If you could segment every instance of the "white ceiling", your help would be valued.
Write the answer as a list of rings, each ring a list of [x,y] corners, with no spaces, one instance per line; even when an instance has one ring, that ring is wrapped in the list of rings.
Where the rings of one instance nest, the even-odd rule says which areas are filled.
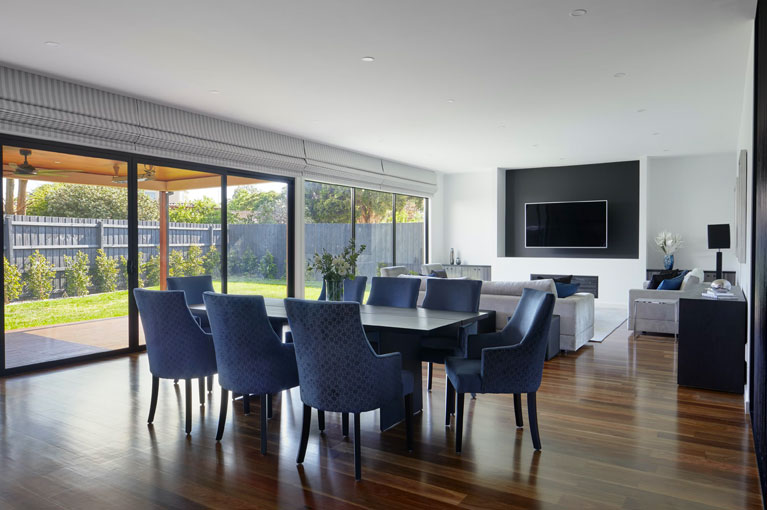
[[[135,0],[120,2],[100,0],[4,0],[1,7],[0,62],[212,115],[447,172],[616,160],[648,156],[720,152],[736,148],[755,0],[297,0],[265,1]],[[569,16],[577,7],[589,10],[586,16]],[[372,64],[359,60],[367,55],[377,58]],[[60,47],[45,46],[44,41],[59,41]]]

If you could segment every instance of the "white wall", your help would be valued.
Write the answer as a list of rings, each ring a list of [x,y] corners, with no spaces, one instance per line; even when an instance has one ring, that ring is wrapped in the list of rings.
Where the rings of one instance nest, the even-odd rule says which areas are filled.
[[[646,159],[641,159],[640,166],[640,246],[638,259],[581,259],[502,257],[497,255],[503,252],[503,246],[498,247],[498,241],[504,241],[498,233],[502,231],[503,207],[504,171],[495,170],[484,172],[445,175],[441,190],[444,206],[443,217],[433,223],[433,230],[444,230],[439,251],[432,252],[432,261],[445,262],[448,257],[449,248],[454,247],[465,264],[487,264],[492,266],[492,280],[528,280],[531,273],[551,273],[593,275],[599,276],[599,302],[627,304],[628,289],[640,286],[644,280],[646,263],[646,243],[642,242],[646,237],[646,209],[647,170]]]
[[[753,301],[751,284],[752,244],[752,237],[753,227],[752,222],[753,200],[753,161],[752,157],[753,149],[753,97],[754,89],[753,85],[754,73],[754,42],[752,34],[746,68],[746,77],[741,115],[741,122],[738,140],[738,152],[743,149],[747,150],[748,160],[748,187],[747,191],[748,201],[747,214],[746,261],[739,263],[738,280],[750,305]],[[750,348],[751,326],[749,312],[748,317],[748,331],[747,336],[748,342],[745,349],[747,364],[750,365]],[[749,404],[749,386],[747,382],[744,393],[745,409],[748,410]],[[735,157],[735,164],[737,164],[738,153]]]
[[[731,249],[723,251],[723,269],[733,271],[739,269],[735,254],[735,191],[737,171],[737,155],[733,152],[716,154],[673,157],[648,157],[647,236],[648,268],[663,268],[663,254],[655,247],[654,238],[659,232],[666,230],[683,235],[683,247],[675,255],[675,267],[686,269],[698,267],[707,270],[715,270],[715,251],[707,248],[707,224],[729,223],[731,232]]]

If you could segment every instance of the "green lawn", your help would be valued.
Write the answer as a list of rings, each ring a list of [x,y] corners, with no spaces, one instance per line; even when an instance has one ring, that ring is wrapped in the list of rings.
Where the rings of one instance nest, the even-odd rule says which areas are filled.
[[[125,316],[128,312],[127,290],[115,292],[89,295],[88,296],[12,303],[5,306],[5,331],[24,328],[106,318]],[[281,280],[248,281],[243,278],[231,277],[228,283],[228,292],[232,294],[255,294],[267,297],[282,298],[286,296],[285,282]],[[307,299],[318,299],[321,283],[308,282],[305,291]],[[221,287],[220,281],[214,281],[214,288],[219,291]]]

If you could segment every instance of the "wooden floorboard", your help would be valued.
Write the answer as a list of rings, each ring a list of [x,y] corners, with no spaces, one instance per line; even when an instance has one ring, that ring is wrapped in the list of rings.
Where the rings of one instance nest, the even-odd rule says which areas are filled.
[[[674,339],[644,336],[634,340],[622,327],[600,344],[590,343],[577,352],[547,362],[537,402],[543,451],[534,453],[528,429],[516,430],[511,396],[479,395],[476,401],[467,399],[463,454],[454,454],[454,425],[444,428],[444,372],[437,368],[433,391],[424,397],[425,411],[415,419],[415,452],[406,453],[403,425],[380,434],[375,411],[362,417],[363,482],[354,482],[352,442],[342,437],[340,416],[328,413],[325,434],[319,434],[315,418],[304,465],[297,468],[295,458],[301,423],[300,390],[285,392],[275,400],[275,414],[269,425],[269,455],[261,456],[257,398],[248,417],[235,404],[221,444],[214,442],[220,393],[214,391],[205,407],[198,407],[195,384],[192,436],[184,436],[183,387],[163,380],[155,424],[146,426],[151,384],[146,354],[0,380],[0,508],[101,509],[105,508],[424,509],[446,508],[519,509],[762,509],[752,443],[742,396],[677,387]]]

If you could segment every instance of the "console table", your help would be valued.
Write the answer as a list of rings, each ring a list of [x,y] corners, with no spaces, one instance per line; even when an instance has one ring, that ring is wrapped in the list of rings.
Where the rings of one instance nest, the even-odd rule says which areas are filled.
[[[491,281],[491,266],[487,265],[463,265],[444,265],[445,272],[449,278],[464,277],[470,279],[486,281]]]
[[[734,286],[731,291],[738,298],[729,300],[705,298],[700,294],[709,286],[705,285],[697,285],[679,298],[679,328],[677,362],[678,385],[743,394],[746,377],[745,351],[746,335],[747,302],[740,287]]]

